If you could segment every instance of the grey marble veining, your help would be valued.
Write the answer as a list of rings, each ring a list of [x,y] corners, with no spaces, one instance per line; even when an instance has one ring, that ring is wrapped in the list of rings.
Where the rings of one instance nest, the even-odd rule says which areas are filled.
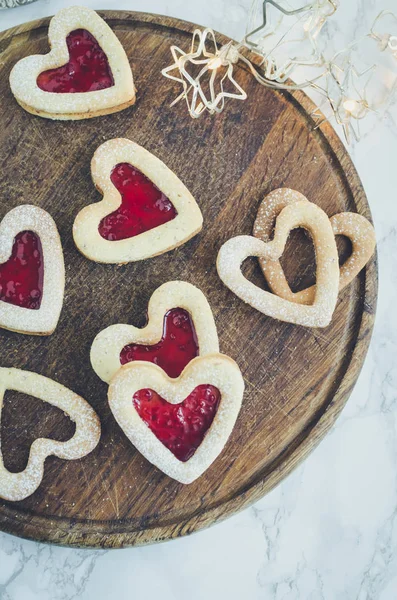
[[[349,148],[368,195],[377,231],[380,275],[380,291],[375,331],[365,365],[351,398],[333,430],[300,468],[260,502],[227,521],[194,536],[158,546],[116,551],[71,550],[42,545],[0,534],[0,600],[70,600],[74,599],[163,600],[243,600],[397,600],[397,359],[397,214],[396,185],[397,111],[394,105],[381,121],[369,120],[363,129],[363,140]],[[238,39],[242,36],[251,0],[203,0],[194,3],[183,0],[119,0],[117,7],[172,15],[212,27]],[[342,0],[339,12],[327,32],[330,46],[339,49],[367,29],[381,8],[397,9],[396,0]],[[0,12],[0,29],[53,13],[68,2],[41,0],[33,5]],[[86,3],[96,8],[115,8],[115,4],[99,1]]]
[[[27,4],[36,0],[0,0],[0,9],[4,9],[16,7]]]

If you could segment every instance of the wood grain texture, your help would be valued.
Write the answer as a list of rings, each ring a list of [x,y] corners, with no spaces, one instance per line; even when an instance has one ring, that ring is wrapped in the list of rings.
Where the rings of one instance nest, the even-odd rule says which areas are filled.
[[[193,25],[173,19],[138,13],[112,11],[101,13],[119,37],[131,61],[138,90],[137,105],[118,114],[85,122],[52,122],[28,115],[14,101],[7,82],[12,64],[25,55],[47,52],[47,18],[0,33],[0,217],[19,203],[33,203],[49,211],[58,225],[64,248],[67,273],[65,303],[58,328],[51,337],[32,337],[1,331],[1,365],[26,368],[55,379],[87,399],[102,418],[103,436],[97,449],[83,460],[69,462],[48,458],[43,483],[35,494],[21,503],[0,502],[0,529],[29,538],[67,545],[110,547],[149,543],[186,535],[231,515],[264,495],[308,455],[332,425],[347,400],[363,363],[373,326],[377,292],[376,260],[340,295],[332,323],[326,330],[307,329],[269,319],[238,300],[218,279],[214,262],[221,244],[231,236],[251,233],[258,206],[264,195],[279,186],[294,187],[331,214],[350,209],[371,218],[367,200],[350,158],[329,124],[314,132],[310,113],[313,105],[303,93],[290,94],[271,91],[257,84],[244,68],[237,68],[236,78],[248,94],[247,102],[229,101],[222,115],[191,120],[184,105],[168,108],[180,87],[161,77],[160,70],[171,62],[170,44],[188,48]],[[219,333],[221,350],[238,361],[247,385],[242,411],[226,449],[205,475],[186,487],[164,476],[135,451],[113,419],[106,402],[106,387],[90,368],[89,351],[93,338],[104,327],[121,321],[144,326],[148,299],[159,285],[174,278],[189,281],[201,288],[212,306]],[[72,226],[76,213],[86,204],[101,200],[91,181],[89,167],[94,150],[105,140],[122,136],[134,140],[158,156],[182,179],[198,201],[204,216],[204,231],[178,250],[143,262],[117,267],[87,261],[77,250],[72,241]],[[14,471],[24,467],[31,438],[25,430],[34,426],[34,434],[65,439],[73,433],[69,422],[43,404],[14,394],[6,400],[2,433],[5,452],[13,452],[7,463]],[[313,252],[306,237],[295,231],[282,263],[295,290],[313,282]],[[249,260],[246,269],[253,281],[264,286],[258,264]],[[341,244],[342,255],[349,249]]]

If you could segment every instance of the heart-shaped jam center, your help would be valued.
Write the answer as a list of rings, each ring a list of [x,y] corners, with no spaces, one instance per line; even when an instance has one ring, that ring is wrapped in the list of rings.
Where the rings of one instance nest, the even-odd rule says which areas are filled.
[[[164,318],[163,333],[161,340],[157,344],[151,345],[146,345],[130,344],[124,347],[120,354],[120,361],[122,365],[132,361],[141,360],[151,362],[159,366],[171,377],[178,377],[189,362],[198,355],[199,351],[198,343],[193,323],[189,313],[185,310],[180,308],[174,308],[167,312]]]
[[[71,32],[67,37],[66,41],[69,53],[69,62],[61,67],[48,70],[41,73],[37,79],[37,84],[39,88],[45,91],[55,93],[74,93],[89,92],[101,90],[108,88],[114,85],[114,80],[107,57],[94,37],[87,30],[79,29]]]
[[[18,391],[6,390],[3,405],[1,412],[0,435],[1,443],[1,451],[6,469],[14,473],[22,472],[27,466],[32,443],[39,438],[51,439],[63,442],[69,440],[75,433],[76,425],[64,411],[39,398]]]
[[[22,231],[15,237],[11,255],[7,262],[0,264],[0,300],[21,307],[31,309],[39,309],[41,304],[43,290],[44,264],[40,239],[33,231]]]
[[[128,163],[121,163],[115,166],[111,174],[111,181],[120,193],[122,198],[121,206],[116,210],[102,219],[98,229],[101,236],[106,240],[115,241],[133,237],[170,221],[176,217],[177,212],[169,199],[140,171]]]
[[[205,384],[197,386],[190,395],[182,402],[178,404],[170,404],[154,391],[150,389],[141,389],[133,395],[133,403],[139,415],[158,439],[171,451],[178,460],[185,462],[190,459],[202,442],[206,433],[211,426],[219,405],[221,395],[218,389],[212,385]]]

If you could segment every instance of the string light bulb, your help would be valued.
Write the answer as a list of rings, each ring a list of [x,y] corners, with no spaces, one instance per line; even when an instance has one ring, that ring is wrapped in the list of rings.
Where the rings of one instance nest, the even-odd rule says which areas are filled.
[[[210,60],[210,61],[208,64],[208,69],[211,70],[218,69],[221,65],[222,67],[222,60],[219,56]]]
[[[391,51],[395,54],[395,55],[397,59],[397,36],[390,36],[389,38],[388,45]]]
[[[355,110],[357,106],[357,102],[354,100],[350,99],[343,101],[343,105],[346,111],[350,113],[353,113]]]
[[[390,11],[382,11],[376,18],[371,29],[369,36],[376,40],[378,43],[381,51],[389,50],[397,59],[397,16]],[[382,28],[386,29],[385,33],[380,33]],[[391,29],[395,29],[392,34]]]

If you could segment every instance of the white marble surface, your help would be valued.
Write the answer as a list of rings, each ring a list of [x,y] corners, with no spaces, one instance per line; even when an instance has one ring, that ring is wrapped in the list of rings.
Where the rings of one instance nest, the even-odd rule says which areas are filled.
[[[397,114],[391,109],[382,123],[370,123],[361,142],[350,149],[369,198],[377,230],[380,273],[380,293],[375,331],[364,369],[348,404],[333,430],[306,462],[262,501],[222,524],[188,538],[152,547],[114,551],[83,551],[46,546],[0,534],[0,600],[56,600],[117,598],[121,600],[203,600],[395,600],[397,595],[397,314],[394,310],[397,299],[397,209],[396,186]],[[143,10],[175,16],[213,27],[238,39],[242,37],[251,0],[144,0],[109,2],[97,0],[91,7]],[[396,0],[342,0],[340,10],[329,30],[330,44],[341,47],[369,25],[382,8],[395,8]],[[29,6],[0,12],[0,29],[53,13],[68,2],[42,0]]]

